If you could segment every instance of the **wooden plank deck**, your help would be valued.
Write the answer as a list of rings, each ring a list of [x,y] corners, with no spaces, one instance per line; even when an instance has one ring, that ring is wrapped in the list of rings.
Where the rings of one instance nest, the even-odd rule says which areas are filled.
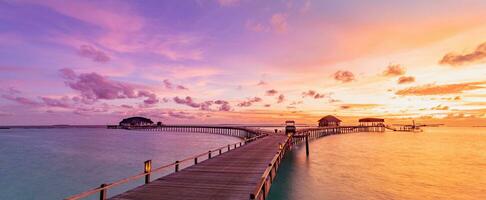
[[[135,199],[146,200],[176,199],[187,200],[226,200],[249,199],[249,196],[254,190],[260,180],[262,175],[279,149],[279,143],[284,143],[287,137],[284,135],[270,135],[239,148],[212,158],[177,172],[153,181],[149,184],[143,185],[111,198],[113,200],[131,200]]]

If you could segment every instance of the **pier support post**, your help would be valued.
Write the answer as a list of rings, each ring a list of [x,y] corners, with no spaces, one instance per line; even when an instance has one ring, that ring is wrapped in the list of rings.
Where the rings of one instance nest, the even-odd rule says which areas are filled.
[[[106,189],[102,189],[100,192],[100,198],[98,199],[102,200],[106,200],[107,194],[107,193]],[[106,187],[107,185],[108,184],[104,184],[104,183],[100,185],[100,188]]]
[[[306,156],[309,156],[309,146],[308,137],[306,134],[305,138],[306,148]]]
[[[150,182],[150,173],[148,172],[151,172],[151,160],[148,160],[144,162],[144,173],[149,173],[149,174],[145,175],[145,184],[148,184]]]

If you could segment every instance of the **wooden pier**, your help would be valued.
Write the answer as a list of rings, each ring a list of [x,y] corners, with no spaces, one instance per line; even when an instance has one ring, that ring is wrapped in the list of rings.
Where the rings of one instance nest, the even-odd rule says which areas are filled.
[[[269,132],[258,129],[243,127],[216,126],[187,125],[174,125],[166,126],[168,125],[158,126],[126,126],[128,127],[113,125],[111,125],[106,128],[113,129],[140,130],[141,131],[173,132],[206,133],[225,135],[229,136],[233,136],[241,138],[249,138],[257,136]]]
[[[221,155],[185,169],[181,171],[156,180],[147,184],[111,198],[115,200],[144,199],[144,200],[167,199],[181,199],[190,200],[211,199],[215,200],[222,199],[250,199],[250,195],[255,195],[256,187],[263,181],[268,182],[275,177],[276,171],[285,151],[280,151],[280,146],[286,143],[288,137],[281,135],[272,135],[256,141],[243,147]],[[271,175],[267,180],[263,180],[262,176],[270,166],[274,166],[273,169],[268,170]],[[267,194],[270,187],[267,185],[258,197],[259,198]],[[275,156],[276,160],[272,163]]]
[[[146,161],[144,172],[109,184],[103,184],[99,187],[65,198],[69,200],[82,199],[91,195],[98,193],[101,200],[107,199],[108,189],[112,188],[131,181],[140,179],[145,177],[145,184],[121,194],[112,197],[113,200],[150,199],[185,199],[189,200],[198,199],[205,200],[232,199],[252,199],[265,200],[273,180],[276,176],[281,161],[287,152],[291,149],[291,145],[296,145],[305,141],[308,155],[309,149],[309,140],[315,139],[329,135],[362,132],[385,132],[385,126],[378,126],[340,126],[297,129],[295,133],[288,135],[280,134],[262,130],[239,127],[211,126],[160,126],[130,127],[129,130],[152,131],[198,132],[228,135],[243,138],[242,142],[232,144],[163,166],[152,169],[151,161]],[[158,179],[151,181],[150,174],[173,168],[173,173]],[[185,163],[191,163],[192,165],[183,169],[181,167]]]

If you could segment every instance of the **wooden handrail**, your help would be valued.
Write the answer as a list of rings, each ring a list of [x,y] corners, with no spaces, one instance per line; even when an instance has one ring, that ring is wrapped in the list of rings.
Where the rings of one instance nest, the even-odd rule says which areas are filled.
[[[76,200],[84,198],[92,195],[99,192],[103,192],[109,189],[114,187],[131,181],[136,180],[151,174],[155,173],[173,166],[177,164],[180,165],[181,163],[189,161],[209,154],[213,152],[225,149],[229,146],[233,146],[237,148],[242,146],[249,142],[268,136],[269,134],[262,131],[258,131],[247,129],[242,129],[246,131],[251,132],[257,136],[251,138],[245,139],[243,143],[239,142],[234,143],[203,153],[187,158],[183,159],[173,163],[161,166],[150,171],[145,173],[142,173],[118,180],[112,183],[107,184],[103,184],[102,186],[85,191],[65,198],[65,200]],[[240,144],[240,146],[236,145]]]
[[[250,194],[250,199],[259,199],[260,194],[261,196],[262,191],[264,192],[267,179],[271,176],[271,173],[276,166],[278,160],[279,161],[283,158],[283,154],[285,154],[292,136],[288,136],[288,137],[282,147],[276,154],[272,159],[268,166],[262,175],[260,180],[255,189],[254,192]],[[269,178],[272,179],[272,177]],[[266,197],[262,198],[265,199],[265,198]]]

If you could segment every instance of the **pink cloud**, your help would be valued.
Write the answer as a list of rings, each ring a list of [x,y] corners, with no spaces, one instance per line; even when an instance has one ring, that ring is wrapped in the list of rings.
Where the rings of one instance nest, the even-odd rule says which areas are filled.
[[[261,23],[255,22],[251,20],[248,20],[245,24],[246,29],[254,32],[263,32],[267,30],[267,28]]]
[[[85,1],[80,1],[65,3],[61,1],[55,1],[47,0],[45,1],[30,1],[31,3],[45,6],[61,14],[98,27],[103,30],[99,36],[86,38],[61,35],[54,39],[71,46],[78,46],[83,43],[94,43],[107,49],[118,52],[127,53],[149,52],[160,55],[172,60],[198,60],[202,58],[203,51],[192,45],[199,40],[199,37],[187,34],[178,34],[169,32],[153,34],[151,27],[147,26],[147,20],[141,15],[135,12],[133,8],[126,3],[119,1],[112,3]]]
[[[270,20],[270,23],[273,29],[278,32],[283,33],[281,32],[286,32],[288,28],[287,17],[285,14],[281,13],[275,13],[277,14],[273,14]]]
[[[109,61],[110,59],[110,57],[103,52],[99,50],[98,50],[93,47],[89,45],[81,45],[79,51],[78,49],[78,54],[83,57],[89,58],[96,62],[105,63]]]
[[[344,83],[350,82],[356,79],[353,73],[349,71],[342,71],[340,70],[335,73],[334,74],[333,76],[335,80],[340,81]]]
[[[66,3],[61,1],[46,0],[44,1],[31,1],[31,3],[42,5],[50,8],[62,14],[87,23],[96,25],[103,28],[118,32],[131,32],[141,30],[145,23],[144,19],[138,15],[130,11],[129,6],[121,3],[107,5],[105,4],[98,4],[88,1],[79,1]]]
[[[257,83],[257,86],[263,86],[268,84],[268,83],[264,81],[259,81],[261,82]]]
[[[285,101],[285,96],[282,94],[280,94],[277,98],[277,103],[281,103]]]
[[[309,90],[305,92],[302,92],[302,96],[303,98],[308,97],[309,97],[316,99],[320,99],[326,97],[326,95],[324,94],[317,93],[317,92],[313,90]]]
[[[272,90],[268,90],[265,92],[267,96],[272,96],[278,93],[278,91],[274,89],[270,89]]]
[[[217,1],[219,4],[220,5],[224,7],[234,6],[239,4],[240,2],[240,0],[217,0]]]
[[[294,101],[289,104],[293,106],[301,104],[304,102],[302,101]]]

